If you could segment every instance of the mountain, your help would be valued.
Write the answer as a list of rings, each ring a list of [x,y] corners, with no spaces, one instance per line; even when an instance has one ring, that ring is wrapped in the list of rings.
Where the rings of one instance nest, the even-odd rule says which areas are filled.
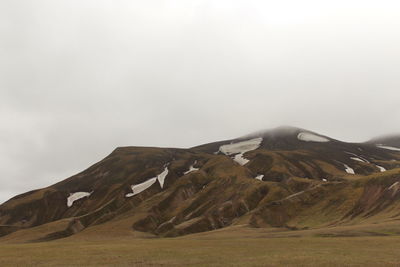
[[[271,227],[289,229],[310,229],[344,225],[387,222],[400,219],[400,144],[397,137],[381,139],[377,138],[365,143],[346,143],[308,130],[291,127],[282,127],[255,133],[235,139],[206,144],[187,149],[146,147],[119,147],[104,159],[78,174],[48,187],[18,195],[0,205],[0,235],[4,241],[21,238],[27,241],[46,241],[86,233],[93,229],[98,233],[111,234],[122,229],[128,233],[139,233],[154,236],[169,237],[213,230],[234,225],[245,225],[249,227]]]
[[[370,140],[368,143],[377,145],[392,146],[396,147],[400,147],[400,134],[391,134],[393,135],[388,135],[375,138]]]

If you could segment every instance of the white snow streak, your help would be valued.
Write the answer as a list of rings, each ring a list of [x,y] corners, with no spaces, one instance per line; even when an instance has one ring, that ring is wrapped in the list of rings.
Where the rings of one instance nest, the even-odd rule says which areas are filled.
[[[235,161],[241,165],[243,166],[249,162],[249,160],[248,160],[243,157],[244,153],[257,149],[260,145],[263,139],[261,138],[256,138],[244,141],[243,141],[236,143],[224,145],[220,146],[219,151],[226,155],[232,155],[236,154],[233,159]]]
[[[345,171],[350,174],[353,174],[354,176],[355,172],[354,169],[353,169],[347,165],[345,163],[344,166],[346,168]]]
[[[304,132],[302,132],[297,135],[298,140],[308,142],[329,142],[330,140],[322,136],[317,135],[312,133]]]
[[[366,163],[370,163],[369,161],[362,157],[350,152],[344,152],[346,153],[354,156],[356,157],[350,157],[351,160],[352,158],[352,160]],[[386,170],[385,168],[381,166],[375,165],[381,172],[385,172]],[[346,168],[349,166],[345,165],[347,166]]]
[[[263,179],[264,175],[260,174],[262,175],[258,175],[254,178],[261,181],[263,181]]]
[[[235,155],[233,159],[236,162],[242,166],[243,166],[249,162],[249,160],[243,157],[243,153],[242,153]]]
[[[133,193],[129,193],[124,196],[128,197],[131,197],[142,192],[147,189],[151,186],[157,181],[157,177],[154,177],[142,183],[136,185],[132,185],[131,188]]]
[[[380,171],[381,172],[385,172],[386,170],[384,167],[376,165],[376,166]]]
[[[168,172],[168,167],[165,167],[164,171],[155,177],[152,178],[142,183],[135,185],[131,185],[132,191],[132,193],[129,193],[124,196],[129,197],[131,197],[142,192],[147,189],[152,185],[158,180],[158,181],[162,189],[164,184],[165,178],[167,177],[169,170]]]
[[[185,175],[195,171],[198,171],[199,169],[200,168],[195,168],[194,166],[197,162],[196,160],[193,164],[193,165],[191,165],[188,171],[184,172]]]
[[[365,162],[365,161],[359,158],[355,157],[351,157],[351,159],[357,161],[366,163]]]
[[[350,158],[357,161],[362,161],[366,163],[370,163],[367,159],[354,153],[348,152],[346,151],[344,152],[355,157]]]
[[[165,167],[164,171],[160,174],[157,177],[158,180],[161,187],[162,189],[164,184],[165,179],[168,174],[169,170],[168,172],[168,167]]]
[[[380,145],[375,145],[379,148],[395,151],[400,151],[400,148],[388,146]]]
[[[256,139],[252,139],[231,144],[223,145],[221,146],[219,150],[226,155],[231,155],[241,153],[245,154],[244,153],[257,149],[260,145],[263,139],[261,138],[254,138]]]
[[[80,199],[85,197],[89,197],[93,192],[74,192],[76,193],[71,193],[69,197],[67,199],[67,206],[70,207],[72,206],[74,202]]]

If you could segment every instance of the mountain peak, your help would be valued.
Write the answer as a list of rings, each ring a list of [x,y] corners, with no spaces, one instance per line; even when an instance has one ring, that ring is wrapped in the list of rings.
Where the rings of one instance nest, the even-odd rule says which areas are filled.
[[[376,145],[377,144],[395,146],[400,146],[400,133],[394,134],[392,134],[380,136],[374,138],[368,141],[367,143],[374,144]]]
[[[301,132],[312,133],[317,134],[313,132],[312,131],[297,127],[285,125],[274,128],[263,130],[258,131],[242,137],[243,138],[261,137],[268,138],[273,138],[271,139],[280,138],[297,137]]]
[[[273,136],[284,135],[291,135],[301,131],[303,129],[291,126],[284,125],[278,127],[260,130],[249,134],[244,136],[243,137],[243,138],[254,137]]]

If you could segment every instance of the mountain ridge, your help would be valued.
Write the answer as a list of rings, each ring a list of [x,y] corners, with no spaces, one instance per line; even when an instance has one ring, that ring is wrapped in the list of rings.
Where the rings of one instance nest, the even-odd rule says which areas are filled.
[[[111,225],[123,219],[130,221],[130,231],[146,232],[158,236],[176,236],[222,228],[241,223],[254,227],[312,228],[335,224],[344,224],[379,216],[390,218],[400,216],[392,213],[399,204],[400,194],[400,152],[373,142],[357,143],[347,143],[304,129],[286,126],[254,133],[234,139],[215,142],[189,148],[127,147],[118,147],[102,160],[79,173],[48,187],[27,192],[12,198],[0,205],[0,236],[12,236],[12,232],[66,220],[70,221],[65,229],[47,234],[37,239],[42,241],[56,239],[78,234],[88,228],[98,225]],[[310,213],[309,208],[324,211],[325,215]],[[372,191],[375,203],[370,204]],[[313,222],[318,217],[320,222]]]

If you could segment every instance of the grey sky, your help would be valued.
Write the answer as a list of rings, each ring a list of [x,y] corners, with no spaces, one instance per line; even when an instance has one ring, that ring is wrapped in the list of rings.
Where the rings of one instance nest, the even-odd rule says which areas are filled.
[[[400,48],[400,5],[398,1],[339,0],[335,1],[288,0],[274,1],[195,0],[191,1],[75,0],[1,0],[0,5],[0,203],[16,194],[52,184],[78,172],[104,157],[116,147],[130,145],[187,147],[218,140],[232,138],[265,128],[287,125],[303,127],[346,141],[363,141],[373,136],[400,131]]]

